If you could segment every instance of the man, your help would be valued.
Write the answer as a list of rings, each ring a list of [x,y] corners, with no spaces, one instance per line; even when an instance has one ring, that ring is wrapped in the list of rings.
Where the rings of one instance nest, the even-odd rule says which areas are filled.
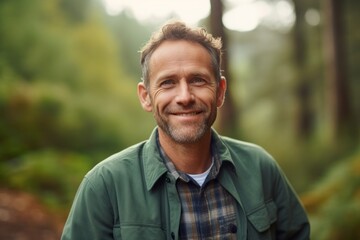
[[[141,58],[143,81],[138,84],[138,95],[144,111],[152,112],[158,125],[148,140],[133,146],[118,153],[101,162],[86,175],[77,193],[67,221],[64,228],[62,239],[127,239],[252,239],[309,239],[309,223],[305,212],[292,188],[274,160],[260,147],[218,135],[212,127],[217,115],[217,108],[222,106],[226,90],[226,81],[220,72],[221,49],[221,40],[214,38],[203,29],[191,28],[180,22],[172,22],[163,26],[161,30],[154,34],[142,50]]]

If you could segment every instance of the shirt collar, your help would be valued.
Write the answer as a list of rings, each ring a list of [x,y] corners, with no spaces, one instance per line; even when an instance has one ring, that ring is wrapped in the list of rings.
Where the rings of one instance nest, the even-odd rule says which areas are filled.
[[[179,173],[176,169],[172,162],[168,158],[166,161],[166,156],[164,152],[162,152],[161,148],[158,142],[158,128],[156,127],[151,134],[149,140],[145,144],[142,152],[144,164],[144,173],[147,189],[148,191],[152,188],[162,175],[169,171],[176,179],[180,177],[185,181],[188,181],[189,179],[186,174]],[[232,161],[231,155],[228,149],[221,139],[220,135],[212,128],[212,155],[214,158],[214,165],[212,169],[209,174],[212,175],[208,178],[215,178],[220,171],[221,166],[225,163],[230,163],[230,165],[234,166],[233,159]]]

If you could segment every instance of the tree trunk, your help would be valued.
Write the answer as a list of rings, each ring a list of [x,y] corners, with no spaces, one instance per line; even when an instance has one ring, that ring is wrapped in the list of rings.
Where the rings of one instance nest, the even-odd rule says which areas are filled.
[[[227,40],[222,20],[223,12],[223,5],[221,0],[210,0],[211,5],[210,22],[210,26],[212,34],[217,37],[221,37],[223,45],[224,54],[222,60],[222,66],[223,74],[227,80],[227,86],[228,88],[224,104],[220,110],[220,114],[218,122],[219,132],[226,135],[235,137],[236,136],[239,123],[238,122],[238,109],[236,109],[234,101],[230,91],[231,87],[231,81],[229,72],[228,57],[228,48]]]
[[[293,31],[294,43],[294,57],[296,66],[296,80],[295,93],[297,105],[297,111],[295,121],[295,129],[297,137],[303,140],[307,139],[311,136],[313,129],[313,112],[311,108],[311,88],[310,83],[308,79],[306,65],[306,45],[304,37],[306,34],[304,30],[304,26],[305,24],[303,16],[304,16],[305,12],[304,2],[300,0],[294,0],[294,7],[295,11],[296,19]]]
[[[351,120],[352,122],[350,104],[348,96],[349,92],[347,88],[345,53],[344,49],[345,47],[343,39],[343,30],[342,21],[343,19],[342,10],[343,1],[335,0],[323,0],[324,16],[324,43],[325,65],[326,89],[326,94],[327,112],[329,120],[329,128],[331,140],[335,141],[341,137],[348,134],[352,134],[351,131],[356,132],[352,127]]]

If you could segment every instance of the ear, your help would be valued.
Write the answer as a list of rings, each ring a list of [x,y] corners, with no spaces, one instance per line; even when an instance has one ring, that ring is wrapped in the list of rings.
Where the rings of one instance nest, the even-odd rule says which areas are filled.
[[[225,98],[225,96],[227,88],[227,84],[226,80],[224,76],[222,76],[218,84],[217,95],[217,107],[219,107],[219,108],[223,105]]]
[[[139,82],[141,83],[138,83],[137,90],[138,96],[142,107],[145,111],[150,112],[152,111],[152,104],[151,102],[149,93],[146,87],[143,82]]]

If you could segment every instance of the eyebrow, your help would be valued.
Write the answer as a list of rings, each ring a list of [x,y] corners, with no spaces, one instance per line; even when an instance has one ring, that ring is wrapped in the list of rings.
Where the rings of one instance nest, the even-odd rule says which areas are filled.
[[[174,79],[176,78],[176,74],[172,73],[164,73],[166,74],[162,74],[158,76],[154,79],[155,81],[156,82],[157,82],[168,79]]]
[[[210,75],[205,73],[200,72],[198,73],[190,74],[191,77],[197,77],[208,78],[212,77]]]
[[[165,79],[177,79],[177,71],[176,71],[171,70],[160,73],[155,79],[154,77],[155,82],[158,82]],[[206,78],[210,79],[211,78],[211,74],[204,70],[199,70],[197,69],[187,74],[186,77],[199,77]]]

